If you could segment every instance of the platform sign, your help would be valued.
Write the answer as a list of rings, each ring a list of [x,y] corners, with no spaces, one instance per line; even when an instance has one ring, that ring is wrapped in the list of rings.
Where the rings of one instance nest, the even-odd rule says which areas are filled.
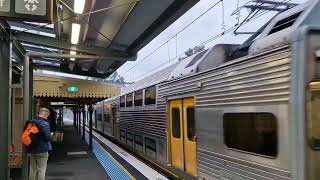
[[[0,0],[0,12],[10,12],[10,0]]]
[[[0,0],[0,18],[4,19],[8,19],[13,21],[16,20],[21,21],[21,20],[25,21],[36,22],[51,22],[53,17],[53,0]]]
[[[46,0],[15,0],[15,12],[17,13],[24,14],[37,15],[42,16],[46,15]]]
[[[68,92],[78,92],[78,87],[76,86],[69,86],[68,88]]]

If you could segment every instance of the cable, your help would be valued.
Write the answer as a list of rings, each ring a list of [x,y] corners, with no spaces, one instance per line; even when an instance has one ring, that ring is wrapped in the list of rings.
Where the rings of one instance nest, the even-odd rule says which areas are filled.
[[[199,44],[200,46],[203,45],[207,44],[221,37],[222,36],[227,34],[231,32],[237,28],[239,24],[238,23],[223,32],[216,35]],[[242,25],[244,25],[266,14],[270,12],[271,11],[263,11],[265,12],[256,13],[246,21],[241,24]],[[167,61],[159,65],[147,72],[143,74],[141,75],[144,76],[164,65],[170,62],[171,61]],[[130,71],[134,67],[132,67],[123,74],[123,75]],[[292,0],[285,0],[281,2],[289,2]],[[162,47],[158,48],[157,47],[156,51],[161,48]],[[183,53],[179,55],[183,55],[185,53]],[[224,1],[222,0],[219,2]],[[150,53],[153,54],[154,52]],[[164,43],[165,44],[167,41]],[[135,64],[134,68],[135,66],[136,66]]]
[[[47,23],[44,25],[37,26],[27,29],[26,30],[17,32],[18,33],[28,32],[28,31],[37,29],[38,28],[47,27],[53,24],[55,24],[66,21],[73,19],[78,17],[78,15],[75,15],[67,18],[63,18],[65,19],[55,21],[51,23]],[[125,3],[112,6],[111,6],[101,9],[87,13],[80,15],[82,16],[86,16],[91,14],[100,12],[115,8],[121,7],[123,6],[127,6],[138,2],[141,0],[135,0],[137,1],[133,1]]]
[[[148,54],[143,58],[142,59],[142,60],[138,62],[133,66],[123,73],[123,75],[127,74],[130,71],[137,66],[143,62],[149,57],[152,55],[158,50],[162,47],[172,39],[178,35],[190,26],[199,19],[215,7],[223,1],[221,0],[219,0],[219,1],[215,3],[215,4],[210,7],[204,12],[196,18],[190,23],[183,28],[179,31],[173,36],[166,41],[162,44],[158,46],[158,47]]]
[[[228,29],[223,32],[218,34],[199,44],[200,46],[203,45],[207,44],[231,32],[235,29],[237,28],[237,24],[234,24],[236,25]],[[243,23],[242,25],[244,25],[264,15],[270,12],[271,11],[264,11],[266,12],[262,12],[259,14],[255,14],[255,17],[252,16],[249,20]],[[143,77],[157,69],[163,66],[164,65],[170,63],[167,61],[159,65],[147,72],[139,76]],[[288,0],[289,3],[292,0]],[[183,52],[181,55],[184,54]]]
[[[171,58],[170,57],[170,52],[169,43],[167,43],[167,47],[168,55],[168,59],[169,63]]]

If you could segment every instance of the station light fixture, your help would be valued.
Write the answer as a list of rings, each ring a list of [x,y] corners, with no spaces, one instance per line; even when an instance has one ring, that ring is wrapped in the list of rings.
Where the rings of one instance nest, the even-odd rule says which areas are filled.
[[[72,27],[71,42],[73,44],[78,44],[79,38],[80,33],[81,25],[76,23],[72,23]]]
[[[78,14],[82,14],[84,9],[85,4],[85,0],[74,0],[74,12]]]
[[[77,53],[74,51],[70,51],[71,56],[72,55],[76,55]],[[75,61],[75,58],[70,58],[71,61]]]

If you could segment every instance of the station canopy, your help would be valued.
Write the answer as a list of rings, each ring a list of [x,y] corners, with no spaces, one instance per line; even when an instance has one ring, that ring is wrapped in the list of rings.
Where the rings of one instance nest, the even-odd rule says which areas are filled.
[[[48,23],[33,22],[10,20],[0,20],[0,30],[5,30],[9,36],[13,43],[14,61],[22,64],[24,52],[39,52],[63,54],[91,55],[105,57],[104,59],[86,59],[40,58],[33,58],[34,69],[45,70],[101,78],[106,78],[126,62],[136,60],[138,51],[151,41],[164,30],[200,0],[115,0],[85,0],[85,6],[82,14],[78,14],[74,12],[74,2],[78,2],[78,0],[55,0],[53,7],[53,17],[52,22]],[[80,24],[79,42],[76,44],[71,43],[73,24]]]

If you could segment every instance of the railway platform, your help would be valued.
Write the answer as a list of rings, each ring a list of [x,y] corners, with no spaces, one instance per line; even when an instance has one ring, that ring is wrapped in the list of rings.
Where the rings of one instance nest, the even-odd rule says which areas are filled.
[[[63,140],[60,142],[53,142],[53,150],[48,162],[47,173],[46,180],[74,180],[72,179],[81,180],[93,179],[98,180],[118,179],[124,180],[137,179],[141,180],[148,179],[166,180],[168,178],[163,175],[136,158],[132,155],[111,142],[94,131],[93,136],[92,148],[88,147],[89,141],[89,135],[86,130],[85,141],[82,139],[83,135],[82,127],[78,132],[78,129],[72,125],[72,121],[66,120],[59,130],[63,132]],[[89,131],[89,128],[85,129]]]
[[[64,137],[62,142],[53,142],[53,150],[48,162],[47,173],[47,180],[56,180],[60,179],[67,180],[71,180],[75,179],[78,180],[97,179],[95,180],[104,179],[111,179],[102,166],[98,160],[93,152],[88,150],[88,146],[81,138],[79,134],[72,124],[66,122],[65,125],[61,127],[62,132],[63,130]]]

